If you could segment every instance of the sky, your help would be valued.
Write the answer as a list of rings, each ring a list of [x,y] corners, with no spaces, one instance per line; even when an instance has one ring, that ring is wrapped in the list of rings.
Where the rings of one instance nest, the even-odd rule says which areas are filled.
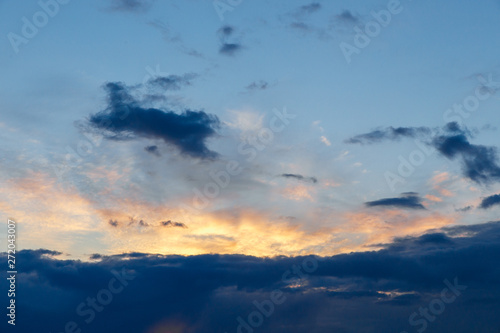
[[[500,162],[498,148],[498,108],[500,104],[500,66],[496,41],[500,39],[499,0],[470,1],[388,0],[357,1],[255,0],[63,0],[19,1],[0,0],[0,143],[0,220],[16,220],[19,269],[19,332],[45,331],[202,332],[333,332],[498,332],[498,265],[500,190]],[[88,296],[97,295],[114,278],[125,287],[95,316],[74,309]],[[412,317],[419,307],[447,303],[438,318]],[[252,311],[270,299],[276,311],[261,310],[262,324],[250,325]],[[449,288],[457,301],[434,303],[443,288]],[[289,267],[302,267],[307,274],[295,273],[297,280],[282,279]],[[7,228],[0,228],[1,244],[7,244]],[[135,299],[144,304],[134,318]],[[124,268],[133,278],[116,277]],[[468,285],[458,294],[456,284]]]

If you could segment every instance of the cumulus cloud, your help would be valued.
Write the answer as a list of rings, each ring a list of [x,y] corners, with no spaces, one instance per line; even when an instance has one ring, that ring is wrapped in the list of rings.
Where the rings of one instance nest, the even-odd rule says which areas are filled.
[[[470,134],[468,130],[455,123],[449,123],[445,128],[446,133],[435,137],[432,141],[432,145],[445,157],[451,160],[457,159],[461,162],[464,176],[477,183],[489,184],[496,181],[500,181],[500,167],[498,163],[498,155],[496,147],[471,144],[469,141]]]
[[[100,131],[108,138],[118,140],[128,140],[137,138],[160,139],[170,146],[174,147],[182,153],[187,156],[205,159],[214,159],[219,155],[209,149],[206,142],[209,138],[216,136],[220,122],[216,116],[208,114],[203,111],[196,111],[186,110],[181,113],[144,106],[132,96],[130,91],[124,84],[117,82],[112,82],[105,85],[108,96],[108,104],[106,109],[90,116],[88,123],[91,127]]]

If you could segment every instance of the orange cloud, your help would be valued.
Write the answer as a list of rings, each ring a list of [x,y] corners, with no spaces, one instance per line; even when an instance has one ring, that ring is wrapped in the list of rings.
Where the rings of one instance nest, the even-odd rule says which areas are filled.
[[[313,199],[310,193],[309,188],[308,186],[302,185],[298,185],[296,186],[287,187],[287,188],[283,190],[282,194],[287,198],[292,200],[299,201],[308,200],[313,201]]]
[[[436,202],[441,202],[444,201],[440,198],[436,196],[432,195],[426,195],[425,198],[431,201]]]

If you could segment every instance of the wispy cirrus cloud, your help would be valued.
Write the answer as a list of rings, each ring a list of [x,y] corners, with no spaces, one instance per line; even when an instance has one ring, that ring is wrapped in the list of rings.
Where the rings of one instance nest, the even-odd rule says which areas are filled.
[[[396,141],[402,138],[415,138],[415,137],[428,135],[432,133],[432,129],[425,127],[388,127],[383,129],[379,129],[366,133],[357,135],[344,141],[349,144],[367,144],[380,143],[384,141]]]
[[[188,86],[192,84],[192,80],[198,76],[197,74],[193,73],[188,73],[183,75],[177,75],[159,76],[152,78],[148,80],[147,84],[153,87],[157,87],[166,90],[178,90],[184,86]]]

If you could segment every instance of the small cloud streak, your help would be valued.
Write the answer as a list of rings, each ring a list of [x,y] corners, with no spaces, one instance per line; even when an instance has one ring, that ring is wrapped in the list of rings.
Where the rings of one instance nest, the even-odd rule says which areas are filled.
[[[409,192],[411,193],[403,193],[402,197],[396,198],[386,198],[374,201],[367,202],[364,204],[368,207],[376,207],[380,206],[385,207],[392,207],[414,209],[425,209],[421,202],[423,200],[415,193]]]
[[[298,174],[281,174],[283,175],[279,175],[284,178],[295,179],[301,181],[313,183],[317,183],[318,182],[317,178],[313,177],[306,177],[302,175]]]

